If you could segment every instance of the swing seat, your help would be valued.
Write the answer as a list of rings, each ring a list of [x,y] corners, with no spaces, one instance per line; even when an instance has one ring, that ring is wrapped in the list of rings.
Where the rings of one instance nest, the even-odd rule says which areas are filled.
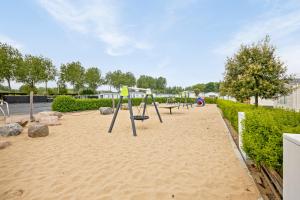
[[[134,118],[132,119],[137,120],[145,120],[149,119],[149,116],[144,115],[146,116],[139,115],[136,115],[132,117]]]

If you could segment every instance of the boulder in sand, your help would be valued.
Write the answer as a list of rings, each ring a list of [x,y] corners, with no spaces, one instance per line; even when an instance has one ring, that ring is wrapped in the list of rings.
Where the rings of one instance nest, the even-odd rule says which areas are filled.
[[[30,126],[29,124],[28,131],[28,136],[33,138],[38,137],[44,137],[49,135],[49,129],[47,125],[43,124],[31,124]]]
[[[6,118],[6,119],[5,123],[9,124],[10,123],[17,123],[23,127],[25,127],[29,121],[29,118],[28,117],[24,117],[12,116],[14,117],[10,117]]]
[[[101,107],[99,108],[100,114],[105,115],[112,114],[113,113],[113,109],[109,107]]]
[[[1,127],[0,128],[0,135],[3,136],[14,136],[19,135],[22,131],[23,129],[21,125],[17,123],[9,123],[11,124],[7,124]]]
[[[0,149],[2,149],[6,148],[6,147],[11,145],[12,144],[8,141],[0,141]]]
[[[40,112],[35,116],[35,120],[37,121],[41,121],[39,120],[44,117],[55,116],[59,119],[63,116],[63,114],[59,112],[55,111],[42,111],[44,112]]]
[[[39,120],[39,123],[44,124],[50,126],[62,125],[61,124],[57,116],[43,116],[45,117],[41,117]]]

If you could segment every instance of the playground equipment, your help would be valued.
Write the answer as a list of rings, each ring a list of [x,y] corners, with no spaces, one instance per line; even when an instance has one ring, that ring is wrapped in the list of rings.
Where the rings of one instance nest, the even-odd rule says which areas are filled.
[[[7,114],[8,118],[10,115],[8,103],[3,100],[0,99],[0,110],[2,113],[5,119],[6,117],[6,113],[5,113],[3,108],[5,103],[6,107]]]
[[[188,110],[189,106],[193,107],[191,106],[194,104],[190,102],[190,97],[189,95],[190,91],[183,91],[180,95],[180,101],[179,105],[183,105],[181,106],[184,107],[186,106]]]
[[[122,88],[121,87],[120,98],[115,112],[109,128],[108,132],[111,133],[114,126],[115,121],[123,101],[123,97],[127,97],[128,101],[128,108],[130,115],[131,124],[132,126],[133,136],[137,136],[136,132],[135,121],[135,120],[139,120],[143,121],[149,119],[149,117],[148,115],[144,115],[146,114],[146,110],[147,102],[149,96],[151,97],[157,114],[160,122],[162,123],[162,120],[153,95],[151,91],[151,89],[137,88],[124,86]],[[133,91],[142,91],[146,93],[143,104],[143,111],[141,116],[140,113],[137,115],[133,115],[132,103],[131,99],[131,95],[130,92]]]
[[[196,102],[197,106],[203,107],[204,105],[205,107],[205,100],[203,98],[199,97],[196,99]]]
[[[172,114],[172,109],[174,108],[178,108],[179,110],[180,104],[181,103],[176,102],[175,98],[173,97],[168,97],[166,103],[167,104],[159,105],[160,109],[161,108],[169,109],[170,114]]]

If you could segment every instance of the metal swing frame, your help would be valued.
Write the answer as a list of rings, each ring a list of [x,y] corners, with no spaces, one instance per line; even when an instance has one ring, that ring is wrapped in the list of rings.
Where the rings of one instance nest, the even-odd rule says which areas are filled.
[[[0,100],[0,110],[4,117],[5,120],[8,115],[9,118],[10,114],[9,107],[7,102],[1,99]],[[7,115],[6,117],[6,114],[3,108],[1,107],[4,106],[4,103],[6,105]]]
[[[148,97],[151,97],[157,114],[159,119],[160,123],[163,123],[162,119],[157,106],[153,95],[150,89],[139,88],[135,88],[124,86],[123,86],[120,93],[120,97],[119,101],[117,105],[116,111],[115,111],[109,128],[108,133],[111,133],[113,128],[119,111],[123,101],[124,96],[125,97],[127,97],[128,101],[128,109],[129,111],[132,128],[133,136],[137,136],[135,122],[135,120],[141,120],[143,121],[149,118],[149,116],[145,116],[146,109]],[[144,100],[143,112],[141,116],[133,115],[132,103],[131,98],[130,91],[128,90],[134,90],[145,91],[146,93]]]

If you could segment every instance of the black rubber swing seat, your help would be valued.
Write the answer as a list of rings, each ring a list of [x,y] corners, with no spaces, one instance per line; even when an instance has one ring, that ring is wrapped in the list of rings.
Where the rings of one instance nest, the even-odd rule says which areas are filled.
[[[132,117],[134,118],[132,119],[137,120],[145,120],[149,119],[149,116],[136,115]]]

